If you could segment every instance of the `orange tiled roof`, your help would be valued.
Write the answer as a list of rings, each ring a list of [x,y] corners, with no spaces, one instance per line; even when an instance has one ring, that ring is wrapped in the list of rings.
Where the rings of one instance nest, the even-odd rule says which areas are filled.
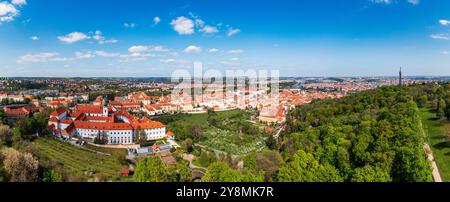
[[[66,113],[66,109],[64,107],[60,107],[62,108],[59,108],[54,111],[49,115],[54,116],[58,116],[64,113],[65,111]]]
[[[75,108],[76,112],[87,113],[102,114],[103,112],[103,108],[99,106],[89,105],[79,105],[75,106]]]
[[[74,121],[74,124],[75,128],[87,129],[98,130],[131,130],[133,129],[130,124],[124,123],[113,123],[109,122],[105,123],[101,122],[94,122],[78,121]]]
[[[23,107],[15,109],[5,108],[3,109],[5,109],[4,112],[5,112],[7,116],[24,116],[29,115],[30,111]]]

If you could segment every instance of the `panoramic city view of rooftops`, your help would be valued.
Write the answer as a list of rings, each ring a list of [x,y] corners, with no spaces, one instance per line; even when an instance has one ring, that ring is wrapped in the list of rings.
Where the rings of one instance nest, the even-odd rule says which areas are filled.
[[[0,182],[449,182],[450,176],[450,1],[406,0],[317,0],[279,1],[265,0],[231,1],[181,0],[147,1],[131,0],[124,2],[94,0],[86,4],[73,0],[0,0]]]

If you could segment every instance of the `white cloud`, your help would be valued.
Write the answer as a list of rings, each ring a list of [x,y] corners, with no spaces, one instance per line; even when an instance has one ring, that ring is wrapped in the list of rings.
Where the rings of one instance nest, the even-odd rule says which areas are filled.
[[[245,52],[243,50],[239,49],[234,49],[236,50],[231,50],[227,51],[227,53],[232,54],[239,54]]]
[[[11,3],[15,5],[26,5],[27,4],[26,0],[12,0]]]
[[[174,59],[164,59],[160,60],[161,63],[166,64],[172,64],[176,62],[176,60]]]
[[[44,53],[31,54],[27,54],[19,57],[18,61],[16,62],[21,63],[33,63],[42,62],[46,62],[59,55],[58,53],[52,52],[42,52]]]
[[[230,58],[231,61],[238,61],[240,59],[238,58]]]
[[[39,38],[38,36],[37,36],[32,36],[31,39],[35,41],[40,39]]]
[[[194,45],[191,45],[186,48],[184,50],[185,53],[199,53],[203,50],[199,47]]]
[[[63,36],[58,36],[57,38],[62,42],[66,44],[71,44],[80,41],[85,40],[91,38],[86,35],[86,34],[79,32],[73,32]]]
[[[161,21],[160,17],[157,16],[153,18],[153,24],[154,26],[158,25]]]
[[[126,28],[134,28],[135,26],[135,24],[133,23],[127,23],[127,22],[122,25]]]
[[[161,56],[161,55],[150,54],[149,52],[166,52],[170,50],[168,49],[163,46],[152,46],[134,45],[136,46],[132,46],[127,50],[131,53],[118,56],[120,57],[119,63],[120,62],[130,62],[143,61],[150,57],[154,57]]]
[[[448,34],[433,34],[429,36],[431,37],[431,38],[439,40],[448,40],[450,39]]]
[[[123,55],[118,56],[120,57],[119,63],[120,62],[130,62],[143,61],[147,59],[149,57],[154,57],[155,55],[144,53],[138,52],[134,52],[134,53]]]
[[[439,23],[444,26],[450,25],[450,20],[442,19],[438,21],[440,22]]]
[[[159,46],[151,46],[135,45],[136,46],[132,46],[127,50],[132,53],[149,52],[166,52],[170,51],[169,49],[163,46],[157,45]]]
[[[414,5],[418,5],[420,2],[420,0],[408,0],[407,2]]]
[[[442,51],[441,54],[446,55],[450,55],[450,51]]]
[[[115,57],[120,55],[117,53],[112,53],[104,51],[95,51],[94,54],[98,56],[105,57]]]
[[[128,50],[129,52],[134,53],[139,52],[143,52],[148,50],[148,47],[147,46],[143,46],[137,45],[139,46],[131,46]]]
[[[85,59],[94,58],[95,56],[92,52],[88,51],[89,52],[75,52],[75,54],[76,58],[83,59]]]
[[[112,53],[104,51],[89,51],[83,52],[77,51],[79,52],[75,52],[75,54],[76,58],[81,59],[86,59],[93,58],[97,56],[104,57],[116,57],[120,55],[117,53]]]
[[[63,62],[72,61],[73,59],[74,58],[59,57],[55,57],[53,58],[49,58],[49,61]]]
[[[180,68],[183,67],[190,67],[191,64],[192,66],[192,62],[188,60],[178,60],[171,58],[167,59],[164,59],[160,60],[160,63],[164,64],[175,65]]]
[[[108,39],[108,40],[104,37],[102,32],[99,30],[97,30],[92,37],[95,40],[100,44],[115,43],[119,42],[117,41],[119,40],[113,39]]]
[[[169,49],[163,46],[150,46],[149,49],[149,51],[158,52],[166,52],[170,51]]]
[[[195,25],[198,27],[203,27],[205,23],[202,19],[195,19]]]
[[[229,28],[228,33],[227,31],[227,36],[231,37],[232,36],[237,34],[242,30],[238,29]]]
[[[369,0],[374,3],[386,4],[390,4],[393,2],[390,0]]]
[[[184,35],[190,35],[194,33],[194,22],[190,19],[183,16],[182,16],[175,19],[171,21],[173,22],[170,23],[175,31],[179,33],[177,34]]]
[[[378,4],[384,4],[388,5],[393,3],[396,1],[392,0],[370,0],[370,2]],[[416,5],[420,4],[420,0],[406,0],[407,3],[411,4]]]
[[[218,52],[219,50],[215,48],[211,48],[213,49],[209,49],[208,52],[213,53],[214,52]]]
[[[0,2],[0,24],[1,26],[2,22],[9,22],[13,21],[16,16],[18,16],[20,11],[12,4],[11,4],[7,2]]]
[[[210,34],[217,33],[218,31],[218,29],[217,28],[212,26],[207,25],[205,26],[198,31],[203,32],[206,34]]]

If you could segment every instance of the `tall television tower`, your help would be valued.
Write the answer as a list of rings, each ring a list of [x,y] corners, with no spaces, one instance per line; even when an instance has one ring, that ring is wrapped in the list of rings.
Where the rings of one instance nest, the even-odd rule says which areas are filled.
[[[402,67],[400,67],[399,76],[399,87],[402,87],[403,86],[402,79]]]

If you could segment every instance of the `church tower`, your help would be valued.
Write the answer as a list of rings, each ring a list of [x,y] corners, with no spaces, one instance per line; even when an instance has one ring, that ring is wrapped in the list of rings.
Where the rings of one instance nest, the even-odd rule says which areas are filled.
[[[106,97],[102,100],[104,100],[103,107],[103,115],[104,117],[108,117],[109,113],[107,112],[109,112],[108,107],[109,102],[108,101],[107,97]]]

